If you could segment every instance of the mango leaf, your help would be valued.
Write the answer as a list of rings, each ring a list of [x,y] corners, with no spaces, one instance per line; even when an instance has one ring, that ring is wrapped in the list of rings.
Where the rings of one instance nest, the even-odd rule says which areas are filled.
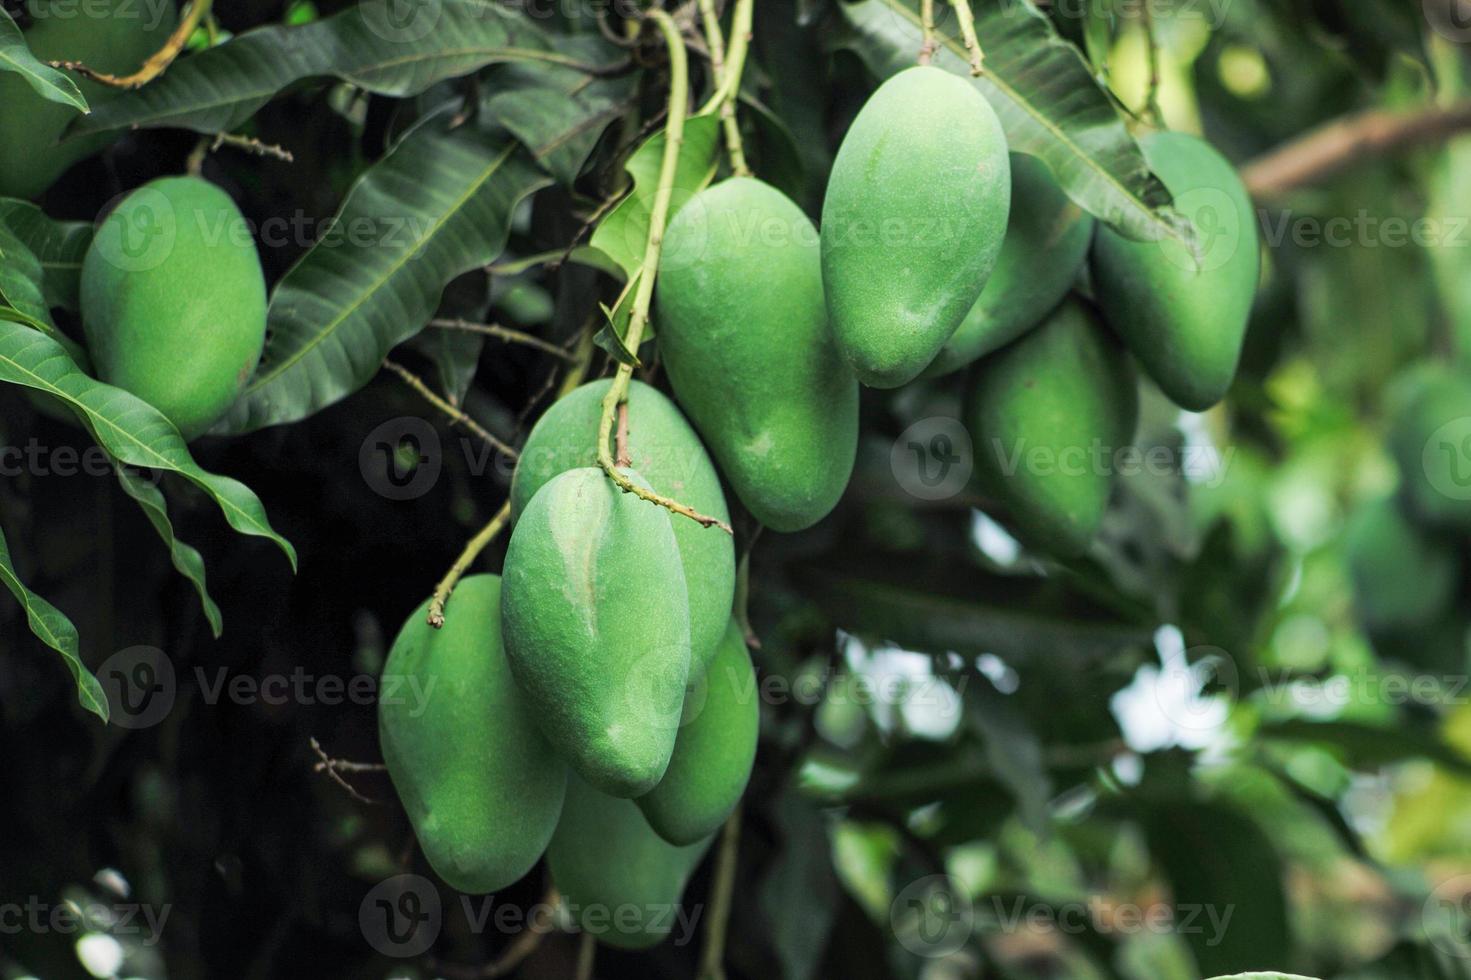
[[[56,221],[50,218],[37,206],[27,201],[0,198],[0,220],[37,258],[43,273],[43,289],[47,306],[74,311],[79,309],[80,276],[83,259],[92,239],[94,229],[92,223]]]
[[[523,59],[578,67],[577,59],[555,52],[535,21],[499,0],[436,0],[432,3],[402,4],[397,0],[369,0],[328,18],[297,26],[269,26],[245,32],[220,45],[176,62],[164,75],[143,88],[99,102],[91,115],[72,124],[68,136],[124,128],[180,127],[208,134],[237,128],[283,89],[307,78],[335,78],[379,95],[402,97],[417,95],[442,80],[466,75],[492,63]]]
[[[83,113],[90,111],[87,101],[71,78],[37,59],[30,51],[21,31],[8,12],[0,8],[0,72],[13,72],[18,74],[43,98],[49,101],[73,106]]]
[[[110,719],[106,697],[97,678],[82,663],[79,653],[79,638],[75,627],[63,613],[28,589],[20,580],[15,571],[4,535],[0,531],[0,578],[9,590],[24,607],[31,631],[45,644],[61,654],[77,685],[79,699],[83,706],[106,722]]]
[[[1050,21],[1027,0],[981,0],[973,5],[978,36],[985,54],[986,74],[971,81],[999,114],[1011,151],[1031,154],[1047,164],[1060,186],[1074,202],[1130,237],[1147,241],[1173,237],[1188,239],[1183,219],[1165,209],[1171,196],[1148,169],[1141,152],[1119,114],[1076,48],[1059,36]],[[840,5],[849,33],[842,43],[854,49],[874,73],[884,79],[914,64],[922,42],[919,12],[912,0],[864,0]],[[932,64],[970,79],[969,67],[964,48],[947,13],[939,24],[940,45]]]
[[[1350,721],[1312,721],[1300,719],[1284,719],[1279,721],[1263,723],[1258,730],[1260,738],[1318,742],[1337,747],[1343,751],[1353,766],[1362,767],[1385,765],[1411,759],[1427,759],[1460,776],[1471,778],[1471,759],[1446,742],[1433,730],[1418,731],[1401,725],[1389,727]]]
[[[174,568],[193,583],[199,596],[204,613],[216,638],[222,635],[222,618],[219,608],[207,592],[203,558],[196,549],[176,539],[164,496],[157,486],[135,470],[117,466],[116,471],[123,490],[139,504],[169,549]]]
[[[355,230],[345,236],[330,232],[285,275],[271,299],[268,317],[269,336],[261,366],[216,432],[237,433],[300,420],[356,391],[374,376],[388,350],[422,330],[439,302],[444,286],[457,276],[490,263],[503,251],[516,205],[550,181],[535,168],[522,147],[505,136],[465,126],[447,132],[444,113],[419,123],[351,189],[334,221],[336,227]],[[364,228],[377,230],[365,238]]]
[[[661,167],[665,136],[662,130],[650,137],[633,153],[624,167],[633,181],[628,195],[602,220],[589,241],[589,246],[608,256],[629,278],[642,263],[646,247],[651,213]],[[685,202],[713,180],[718,162],[719,140],[719,120],[714,114],[689,118],[684,129],[683,142],[678,155],[669,215],[671,220]]]
[[[570,185],[577,177],[608,125],[623,115],[635,92],[634,75],[600,76],[575,67],[527,63],[513,63],[497,68],[486,84],[489,90],[481,105],[482,114],[508,129],[526,146],[538,163],[561,183]],[[589,64],[611,62],[606,43],[592,37],[571,39],[559,45],[560,50]]]
[[[229,525],[243,535],[268,538],[284,552],[295,569],[297,557],[291,545],[271,528],[261,502],[249,488],[235,480],[203,471],[193,460],[176,428],[151,405],[123,390],[99,382],[82,373],[60,345],[42,333],[22,325],[0,320],[0,382],[13,383],[49,394],[65,403],[91,432],[98,443],[117,463],[173,472],[195,484],[215,501]]]
[[[4,223],[0,223],[0,302],[19,315],[8,315],[4,318],[13,322],[19,322],[44,333],[62,347],[71,358],[80,364],[87,364],[87,358],[82,348],[63,334],[53,321],[43,291],[44,274],[38,258]]]

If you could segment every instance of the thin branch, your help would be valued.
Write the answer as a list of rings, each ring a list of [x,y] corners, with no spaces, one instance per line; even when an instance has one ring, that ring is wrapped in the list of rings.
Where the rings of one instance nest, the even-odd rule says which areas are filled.
[[[434,961],[433,968],[452,980],[496,980],[513,972],[533,953],[539,948],[546,935],[556,929],[535,929],[528,923],[527,928],[522,931],[511,945],[497,958],[479,967],[469,967],[441,961]],[[549,887],[539,905],[547,907],[555,906],[560,899],[555,885]]]
[[[463,426],[497,452],[515,460],[518,456],[517,451],[482,427],[478,422],[437,394],[420,378],[401,365],[389,359],[384,359],[383,367],[397,375],[410,387],[433,406],[448,416],[453,422]]]
[[[717,87],[724,86],[728,68],[725,62],[725,43],[713,0],[699,0],[701,16],[704,26],[713,72]],[[728,154],[733,172],[736,176],[750,176],[735,108],[736,98],[731,98],[721,103],[719,110]],[[742,14],[738,9],[735,16],[738,22]],[[735,84],[735,92],[739,91],[739,78]],[[746,20],[750,20],[750,11],[746,10]]]
[[[968,0],[950,0],[955,9],[966,51],[969,57],[972,76],[980,77],[984,72],[984,55],[976,34],[974,16]]]
[[[917,59],[917,63],[922,66],[930,64],[938,47],[935,28],[934,4],[935,0],[921,0],[922,43]]]
[[[462,319],[436,318],[429,321],[429,326],[435,328],[477,333],[507,342],[528,346],[568,361],[573,359],[572,353],[560,346],[528,333],[499,325],[470,322]]]
[[[752,34],[754,0],[737,0],[733,17],[730,45],[725,58],[725,76],[720,81],[718,88],[696,115],[704,115],[714,111],[727,102],[733,101],[738,97],[741,80]]]
[[[725,823],[710,891],[710,909],[706,927],[706,941],[702,954],[699,980],[725,980],[723,962],[737,868],[742,815],[739,805]]]
[[[646,17],[661,31],[668,49],[671,73],[665,141],[661,161],[661,167],[652,205],[645,251],[639,271],[625,341],[628,350],[637,351],[648,320],[666,225],[668,219],[679,152],[682,144],[688,97],[688,68],[685,47],[676,23],[667,12],[656,8],[647,12]],[[602,404],[602,412],[597,438],[597,456],[599,464],[619,489],[695,521],[705,527],[718,526],[727,533],[734,534],[728,523],[696,511],[688,506],[637,485],[617,465],[612,452],[615,419],[619,405],[626,400],[633,369],[631,364],[620,364]],[[736,72],[735,49],[746,45],[737,37],[732,45],[731,78]],[[751,0],[741,0],[744,6]]]
[[[270,157],[288,163],[294,163],[294,156],[290,151],[278,145],[265,143],[257,139],[236,134],[217,133],[211,147],[211,153],[225,146],[232,146],[261,157]]]
[[[379,764],[355,763],[331,758],[325,752],[316,738],[310,737],[310,747],[320,760],[313,767],[313,771],[325,773],[355,800],[366,805],[381,805],[382,801],[369,798],[363,795],[344,779],[341,772],[371,772],[384,771],[385,767]]]
[[[596,957],[596,939],[591,933],[584,932],[580,938],[575,976],[576,980],[592,980]]]
[[[512,514],[509,499],[470,541],[442,580],[435,588],[428,611],[427,622],[434,629],[442,628],[445,621],[445,608],[458,582],[487,546],[492,543],[509,522]]]
[[[632,463],[628,443],[628,406],[626,400],[618,405],[617,429],[615,443],[616,465],[621,468],[631,467]]]
[[[1257,199],[1275,197],[1294,189],[1320,182],[1369,156],[1383,156],[1418,145],[1440,142],[1471,128],[1471,100],[1448,106],[1429,106],[1411,111],[1369,110],[1339,118],[1293,139],[1242,167],[1241,176],[1250,194]]]
[[[213,0],[195,0],[161,49],[147,59],[137,72],[124,76],[118,76],[95,70],[78,61],[65,61],[51,62],[53,67],[73,70],[90,79],[109,86],[131,89],[137,89],[163,74],[182,51],[203,17],[209,12]]]
[[[1143,0],[1141,8],[1141,18],[1146,37],[1148,76],[1144,110],[1156,126],[1162,124],[1163,116],[1158,97],[1160,82],[1160,53],[1151,4],[1151,0]]]

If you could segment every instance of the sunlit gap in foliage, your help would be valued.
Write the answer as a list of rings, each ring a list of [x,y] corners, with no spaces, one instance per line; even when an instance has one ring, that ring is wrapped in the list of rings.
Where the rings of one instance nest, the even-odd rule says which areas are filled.
[[[971,537],[977,548],[989,559],[999,565],[1004,567],[1016,564],[1021,554],[1021,544],[1000,525],[980,510],[972,510]]]
[[[899,731],[918,738],[939,741],[949,738],[960,724],[961,698],[951,683],[935,673],[936,658],[928,654],[909,651],[887,644],[870,648],[855,636],[839,633],[840,651],[856,683],[830,683],[825,701],[851,701],[865,708],[868,716],[886,735]],[[961,664],[959,659],[950,653],[947,657],[957,669]]]
[[[1214,674],[1210,664],[1188,662],[1183,635],[1176,626],[1166,625],[1155,631],[1154,640],[1161,664],[1144,664],[1140,666],[1129,686],[1115,693],[1110,701],[1111,709],[1130,748],[1142,754],[1174,746],[1203,751],[1203,762],[1228,749],[1230,740],[1226,725],[1230,712],[1230,700],[1223,696],[1205,696],[1201,692]]]

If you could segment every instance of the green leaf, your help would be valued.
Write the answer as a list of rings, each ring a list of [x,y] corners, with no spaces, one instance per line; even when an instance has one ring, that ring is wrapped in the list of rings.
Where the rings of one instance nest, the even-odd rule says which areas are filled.
[[[629,193],[601,222],[590,239],[590,246],[602,252],[621,268],[627,279],[641,266],[646,248],[652,207],[662,163],[665,135],[662,130],[649,137],[630,157],[624,168],[633,180]],[[671,220],[685,202],[713,180],[718,162],[719,142],[719,119],[708,114],[687,120],[678,157],[669,214]]]
[[[200,488],[216,502],[229,525],[243,535],[268,538],[286,554],[295,569],[296,557],[293,547],[272,529],[260,501],[251,490],[236,480],[206,472],[196,464],[175,427],[152,406],[124,390],[100,383],[84,374],[57,343],[41,333],[21,325],[0,321],[0,381],[16,384],[49,394],[67,404],[108,454],[118,463],[177,473]]]
[[[466,126],[448,132],[442,113],[416,126],[352,188],[337,215],[335,226],[351,230],[345,236],[330,232],[287,273],[272,296],[268,318],[269,337],[260,367],[217,431],[237,433],[300,420],[356,391],[374,376],[388,350],[424,329],[440,299],[444,286],[457,276],[489,264],[504,250],[514,209],[524,198],[550,182],[530,161],[523,148],[505,137]],[[360,233],[365,227],[377,231],[366,240]]]
[[[193,583],[199,596],[204,613],[216,638],[222,635],[222,618],[219,608],[209,595],[206,585],[203,558],[196,549],[176,539],[163,493],[151,482],[139,473],[125,467],[117,467],[116,472],[123,490],[139,504],[169,549],[174,568]]]
[[[92,239],[94,226],[86,222],[64,222],[51,219],[36,205],[23,200],[0,198],[0,220],[38,259],[44,276],[43,289],[47,306],[76,312],[79,308],[80,275],[83,259]]]
[[[635,82],[634,75],[602,77],[578,68],[534,63],[513,63],[498,68],[487,82],[489,93],[482,101],[481,114],[498,122],[524,143],[538,163],[564,185],[573,183],[608,125],[623,115],[633,97]],[[590,38],[572,38],[558,46],[560,50],[589,64],[611,62],[606,43]]]
[[[81,661],[79,653],[79,638],[75,627],[66,616],[48,602],[29,590],[20,580],[13,566],[6,539],[0,531],[0,578],[25,609],[30,629],[42,642],[61,654],[77,685],[79,699],[83,706],[107,723],[109,716],[109,709],[105,695],[98,680]]]
[[[370,0],[326,19],[298,26],[270,26],[248,31],[202,53],[178,60],[164,75],[143,88],[100,102],[90,116],[73,124],[68,136],[124,128],[182,127],[206,134],[236,129],[283,89],[307,78],[336,78],[381,96],[411,97],[446,79],[466,75],[495,62],[527,60],[577,66],[576,59],[555,52],[535,21],[498,0],[437,0],[433,3],[400,5],[397,0]]]
[[[31,53],[22,33],[8,12],[0,8],[0,72],[13,72],[18,74],[43,98],[49,101],[72,106],[84,113],[89,111],[88,103],[78,87],[67,75],[43,63]]]
[[[1260,738],[1319,742],[1335,746],[1345,752],[1352,764],[1358,767],[1378,766],[1413,759],[1427,759],[1460,776],[1471,777],[1471,760],[1430,730],[1421,732],[1402,726],[1389,727],[1350,721],[1311,721],[1299,719],[1285,719],[1280,721],[1263,723],[1257,731]]]
[[[1082,207],[1130,237],[1146,240],[1185,236],[1183,223],[1171,212],[1160,210],[1171,202],[1167,191],[1148,169],[1141,152],[1106,92],[1100,87],[1076,48],[1059,36],[1049,20],[1026,0],[982,0],[974,5],[977,31],[985,56],[986,74],[972,81],[999,114],[1011,151],[1030,154],[1045,162],[1064,191]],[[864,0],[840,5],[850,33],[844,43],[856,50],[873,72],[884,79],[914,64],[923,39],[918,9],[910,0]],[[962,41],[944,28],[953,25],[948,15],[939,23],[941,44],[932,64],[970,79],[969,66]]]
[[[44,333],[62,347],[73,360],[82,365],[89,363],[82,348],[64,335],[54,323],[43,291],[44,273],[38,258],[10,229],[6,223],[0,222],[0,301],[19,316],[4,316],[8,321],[19,322]]]

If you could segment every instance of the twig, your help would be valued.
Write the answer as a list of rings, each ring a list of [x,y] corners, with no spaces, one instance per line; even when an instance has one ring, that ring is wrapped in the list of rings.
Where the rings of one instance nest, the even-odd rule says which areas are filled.
[[[427,622],[434,629],[442,628],[445,621],[444,610],[459,580],[484,550],[499,534],[509,522],[511,514],[511,506],[508,499],[491,519],[469,542],[434,591],[428,611]]]
[[[310,747],[320,760],[313,767],[313,771],[325,773],[354,799],[366,805],[381,805],[381,801],[365,797],[342,777],[341,772],[371,772],[384,771],[386,767],[380,764],[355,763],[331,758],[325,752],[316,738],[310,737]]]
[[[615,442],[616,458],[617,466],[621,468],[631,467],[632,463],[628,443],[628,406],[626,400],[618,405],[617,429]]]
[[[664,38],[668,51],[672,78],[668,103],[668,118],[660,172],[651,210],[646,248],[639,271],[625,342],[629,350],[636,351],[641,341],[648,319],[682,141],[688,98],[688,69],[685,47],[676,23],[667,12],[654,7],[645,16],[657,26]],[[621,490],[698,522],[705,527],[718,526],[727,533],[734,534],[729,524],[714,517],[702,514],[683,504],[637,485],[617,465],[611,449],[617,407],[626,400],[633,369],[631,364],[620,364],[602,404],[602,412],[597,438],[598,463]],[[727,82],[735,73],[737,64],[733,58]],[[732,53],[738,45],[733,42]]]
[[[596,956],[596,944],[595,937],[590,933],[584,932],[581,936],[579,943],[575,980],[592,980]]]
[[[420,378],[401,365],[389,359],[384,359],[383,367],[399,376],[406,384],[432,405],[451,418],[453,422],[462,425],[496,451],[514,460],[518,457],[517,451],[485,429],[477,422],[461,410],[438,395]]]
[[[752,34],[754,0],[736,0],[729,47],[725,54],[725,74],[715,92],[696,115],[705,115],[738,97],[741,80]]]
[[[969,57],[972,76],[979,77],[984,73],[984,55],[976,35],[974,17],[968,0],[950,0],[955,9],[966,51]]]
[[[429,322],[429,327],[478,333],[510,343],[520,344],[531,347],[568,361],[573,359],[572,353],[560,346],[528,333],[496,324],[475,323],[461,319],[436,318]]]
[[[511,973],[539,948],[545,936],[556,929],[533,929],[528,919],[528,925],[499,957],[479,967],[469,967],[441,961],[434,961],[432,965],[434,970],[454,980],[496,980]],[[555,906],[560,899],[556,886],[550,886],[539,904],[548,907]]]
[[[1160,82],[1160,64],[1159,49],[1150,0],[1143,0],[1141,7],[1141,18],[1146,37],[1148,72],[1148,78],[1144,110],[1155,125],[1160,125],[1164,119],[1158,100],[1158,94]]]
[[[180,54],[203,16],[209,12],[213,0],[194,0],[189,9],[161,49],[148,58],[137,72],[124,76],[118,76],[95,70],[78,61],[61,61],[51,62],[53,67],[73,70],[90,79],[109,86],[132,89],[139,88],[161,75]]]
[[[725,823],[722,835],[710,892],[710,909],[706,927],[706,940],[702,955],[698,980],[725,980],[723,961],[737,869],[742,815],[739,805]]]
[[[917,59],[917,63],[922,66],[929,65],[938,47],[935,36],[934,0],[921,0],[921,11],[922,43]]]
[[[225,146],[232,146],[262,157],[270,157],[288,163],[294,163],[294,156],[290,151],[278,145],[265,143],[257,139],[236,134],[217,133],[211,147],[211,153]]]
[[[727,69],[725,62],[725,43],[713,0],[699,0],[701,16],[704,26],[713,72],[717,87],[724,86]],[[733,173],[737,176],[749,176],[751,172],[746,161],[743,144],[735,108],[735,97],[721,103],[719,110],[726,143],[726,147]],[[734,26],[739,30],[740,9],[734,14],[737,22]],[[748,22],[751,15],[748,9],[745,16]],[[734,90],[739,91],[739,79]]]
[[[744,641],[749,649],[758,650],[762,649],[762,644],[750,621],[749,609],[750,589],[750,559],[756,543],[764,527],[758,523],[737,566],[736,591],[733,604],[734,617],[742,631]]]
[[[1412,111],[1369,110],[1340,118],[1291,140],[1246,165],[1240,174],[1249,192],[1255,198],[1271,198],[1305,185],[1316,183],[1343,170],[1367,156],[1384,155],[1421,144],[1439,142],[1471,128],[1471,100],[1448,106],[1430,106]]]

